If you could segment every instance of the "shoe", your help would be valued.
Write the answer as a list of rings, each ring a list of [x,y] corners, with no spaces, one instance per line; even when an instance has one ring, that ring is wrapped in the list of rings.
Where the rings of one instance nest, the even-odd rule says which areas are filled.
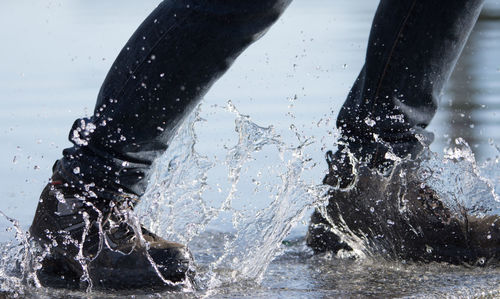
[[[137,199],[123,196],[112,201],[92,198],[92,192],[83,192],[74,188],[55,174],[42,193],[30,231],[32,238],[47,252],[36,275],[43,286],[50,287],[76,289],[128,290],[133,289],[150,290],[181,289],[187,285],[194,276],[192,256],[186,247],[180,244],[167,241],[138,225],[134,225],[131,212]]]
[[[322,214],[318,209],[313,213],[306,238],[307,244],[317,253],[329,251],[336,254],[341,250],[349,252],[359,249],[368,254],[378,253],[393,259],[421,262],[445,262],[455,264],[481,265],[500,261],[500,217],[494,216],[475,218],[462,211],[458,213],[452,212],[432,189],[422,183],[418,176],[418,162],[402,162],[389,168],[385,164],[383,174],[380,168],[375,169],[366,165],[354,165],[350,160],[333,158],[346,155],[337,153],[333,156],[330,152],[326,162],[338,164],[329,166],[329,174],[324,178],[324,183],[332,186],[328,193],[329,201]]]
[[[477,262],[480,264],[491,264],[500,262],[500,217],[495,215],[491,216],[481,217],[483,218],[473,217],[468,217],[468,226],[467,226],[471,244],[478,250],[478,256],[483,257]]]

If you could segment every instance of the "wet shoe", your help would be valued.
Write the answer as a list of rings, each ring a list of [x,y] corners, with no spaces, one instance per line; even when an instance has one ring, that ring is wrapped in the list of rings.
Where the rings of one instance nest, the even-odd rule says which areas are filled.
[[[141,227],[134,224],[131,214],[135,199],[130,197],[124,197],[111,202],[92,198],[90,192],[82,192],[73,188],[55,175],[50,183],[43,190],[30,231],[32,238],[42,246],[48,254],[44,257],[37,275],[42,285],[49,287],[80,289],[85,288],[122,290],[131,289],[152,290],[181,289],[190,283],[190,279],[194,276],[192,256],[186,247],[180,244],[167,241]]]
[[[473,247],[477,248],[478,256],[483,257],[477,262],[481,264],[489,264],[497,262],[500,262],[500,216],[488,216],[483,218],[472,217],[468,217],[468,233],[470,237],[470,241]]]
[[[474,218],[462,211],[460,213],[452,212],[432,189],[422,183],[418,176],[418,162],[403,162],[382,174],[379,169],[375,170],[365,165],[355,167],[351,164],[345,165],[346,160],[334,160],[335,156],[330,154],[328,162],[338,164],[330,167],[330,171],[323,182],[334,187],[328,192],[329,202],[323,212],[315,211],[312,216],[306,240],[308,245],[316,252],[330,251],[336,253],[342,250],[349,252],[359,248],[369,254],[376,252],[391,258],[421,262],[444,262],[459,264],[481,265],[500,261],[500,217],[496,216],[481,218]]]

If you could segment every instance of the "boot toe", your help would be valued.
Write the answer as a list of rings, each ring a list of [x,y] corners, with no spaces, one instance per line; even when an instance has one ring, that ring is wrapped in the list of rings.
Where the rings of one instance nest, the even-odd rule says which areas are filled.
[[[171,247],[161,250],[158,249],[154,250],[150,250],[150,255],[153,260],[156,264],[160,272],[164,278],[176,282],[181,281],[192,276],[192,271],[193,259],[191,254],[187,247],[180,245],[182,246]]]
[[[109,251],[100,253],[97,259],[92,262],[89,271],[94,286],[100,289],[112,289],[116,290],[129,289],[158,290],[175,290],[182,289],[187,281],[194,276],[192,268],[193,261],[187,248],[183,246],[181,247],[172,247],[161,249],[150,249],[147,253],[142,250],[134,251],[128,254]]]

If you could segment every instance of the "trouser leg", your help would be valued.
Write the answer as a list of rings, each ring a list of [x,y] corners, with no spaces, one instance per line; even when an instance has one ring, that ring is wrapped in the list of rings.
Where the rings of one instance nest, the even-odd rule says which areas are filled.
[[[484,0],[381,0],[374,19],[368,45],[365,64],[338,116],[337,125],[342,135],[338,150],[334,156],[328,153],[329,173],[324,179],[324,183],[347,190],[330,189],[326,214],[316,210],[312,216],[306,242],[315,252],[346,250],[351,249],[332,228],[349,228],[349,234],[382,246],[388,241],[387,250],[404,259],[462,262],[467,258],[461,250],[466,249],[463,236],[455,221],[446,221],[446,211],[440,207],[431,190],[422,187],[421,182],[410,174],[403,179],[396,174],[390,180],[374,175],[370,168],[392,165],[385,153],[390,151],[401,158],[411,156],[415,158],[425,145],[429,144],[434,136],[425,130],[435,113],[443,87],[450,75],[481,10]],[[368,164],[369,168],[361,167],[353,172],[349,151],[359,160]],[[354,181],[354,172],[359,176],[355,188],[349,188]],[[428,254],[428,248],[433,248],[432,255]],[[435,238],[441,234],[449,238]]]
[[[357,158],[369,162],[373,167],[384,161],[384,156],[389,149],[399,157],[414,156],[420,152],[423,146],[429,144],[434,136],[425,130],[435,113],[438,106],[439,98],[445,84],[451,73],[481,10],[484,0],[382,0],[375,15],[369,39],[365,64],[338,116],[337,125],[342,134],[342,141]]]
[[[185,116],[193,109],[215,80],[222,75],[245,48],[260,37],[285,9],[291,0],[234,1],[218,0],[166,0],[159,5],[137,30],[125,46],[112,66],[99,93],[94,113],[91,117],[76,120],[68,137],[74,146],[64,150],[63,157],[56,165],[56,170],[68,181],[85,189],[94,183],[106,191],[131,193],[139,196],[143,194],[147,185],[148,172],[153,161],[167,149],[170,140]]]

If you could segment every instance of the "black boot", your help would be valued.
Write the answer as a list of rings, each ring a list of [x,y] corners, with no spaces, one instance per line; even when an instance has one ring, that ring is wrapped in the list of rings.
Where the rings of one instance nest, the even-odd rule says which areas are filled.
[[[330,171],[323,182],[334,187],[328,192],[329,202],[322,214],[318,209],[312,216],[307,236],[307,243],[316,253],[330,251],[336,254],[340,249],[351,251],[355,245],[349,242],[361,242],[361,248],[367,248],[369,253],[377,252],[382,253],[391,258],[424,262],[436,261],[457,264],[483,264],[490,262],[500,261],[500,217],[494,216],[483,218],[472,217],[463,211],[456,213],[452,212],[432,189],[422,183],[417,174],[419,163],[415,161],[403,161],[390,166],[386,162],[383,167],[371,167],[367,164],[350,159],[342,159],[347,155],[340,153],[327,156],[327,161],[337,165],[330,165]]]
[[[38,278],[44,286],[76,289],[81,288],[112,289],[116,290],[133,289],[151,290],[170,289],[180,289],[186,286],[194,274],[192,256],[186,247],[177,243],[169,242],[137,225],[133,225],[130,215],[137,198],[125,196],[115,196],[115,200],[103,200],[95,197],[92,191],[83,192],[74,188],[54,174],[51,182],[43,190],[30,231],[31,235],[49,254],[42,260],[42,267],[38,272]]]

